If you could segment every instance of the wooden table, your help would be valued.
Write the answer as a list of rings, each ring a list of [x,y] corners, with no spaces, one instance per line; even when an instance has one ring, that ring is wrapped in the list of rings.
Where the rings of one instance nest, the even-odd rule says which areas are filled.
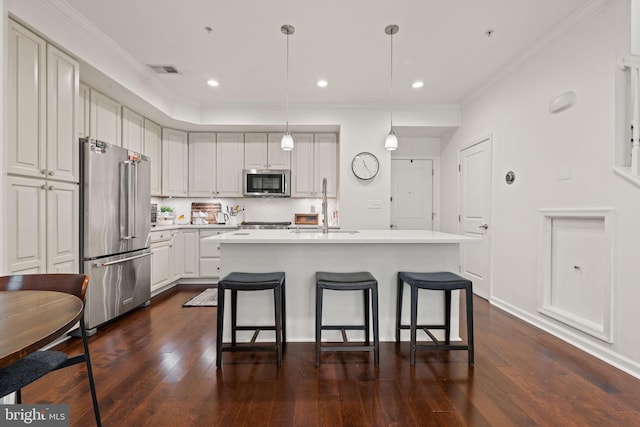
[[[49,291],[0,291],[0,368],[5,367],[52,342],[69,330],[75,323],[79,321],[82,314],[83,302],[75,296],[65,293]]]

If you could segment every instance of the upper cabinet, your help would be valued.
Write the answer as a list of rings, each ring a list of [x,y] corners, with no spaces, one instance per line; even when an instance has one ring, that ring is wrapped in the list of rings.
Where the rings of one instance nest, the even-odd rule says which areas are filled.
[[[242,197],[243,193],[242,188],[242,172],[244,161],[244,133],[217,133],[216,156],[216,172],[217,194],[220,197]]]
[[[291,165],[291,155],[289,151],[285,151],[280,148],[280,142],[283,134],[251,133],[245,133],[244,152],[244,169],[290,169]]]
[[[162,196],[175,196],[184,197],[188,196],[188,136],[187,132],[168,128],[163,128],[162,135],[163,140],[162,149]]]
[[[144,145],[144,118],[140,115],[132,111],[125,107],[122,107],[122,146],[127,149],[140,153],[143,153]]]
[[[209,132],[193,132],[189,134],[189,195],[192,197],[214,197],[217,195],[216,174],[216,156],[216,134]]]
[[[78,126],[78,138],[90,137],[90,87],[86,85],[81,82],[79,86],[78,105],[79,105]]]
[[[110,98],[91,88],[90,93],[90,137],[94,139],[115,145],[122,146],[122,126],[121,105]]]
[[[8,99],[6,104],[12,106],[8,111],[8,129],[7,172],[12,174],[72,182],[79,182],[79,145],[77,140],[78,130],[78,110],[79,66],[77,61],[13,21],[9,21]]]
[[[151,158],[150,169],[151,176],[150,183],[150,192],[151,196],[162,196],[162,190],[162,130],[161,126],[145,118],[143,122],[144,132],[144,140],[143,153]]]
[[[337,197],[337,135],[333,133],[321,133],[315,134],[305,133],[303,134],[293,134],[294,142],[294,147],[292,159],[291,175],[292,197],[320,197],[322,193],[322,179],[327,177],[327,197]]]

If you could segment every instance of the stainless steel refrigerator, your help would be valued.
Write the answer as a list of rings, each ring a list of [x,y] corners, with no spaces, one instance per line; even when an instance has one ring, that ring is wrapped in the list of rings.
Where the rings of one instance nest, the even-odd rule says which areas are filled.
[[[108,143],[84,138],[80,140],[81,150],[81,242],[80,247],[83,273],[90,275],[86,298],[85,317],[86,328],[90,330],[149,301],[150,295],[150,161],[148,157]]]

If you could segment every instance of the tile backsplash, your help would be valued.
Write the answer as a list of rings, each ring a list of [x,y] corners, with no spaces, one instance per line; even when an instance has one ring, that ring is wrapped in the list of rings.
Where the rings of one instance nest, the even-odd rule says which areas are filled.
[[[289,198],[225,198],[217,199],[195,198],[160,198],[152,197],[151,203],[158,203],[158,207],[167,206],[173,207],[176,216],[183,215],[190,220],[192,202],[205,203],[221,203],[223,212],[227,211],[227,206],[234,207],[238,204],[240,210],[239,215],[239,221],[290,221],[294,224],[294,213],[316,213],[321,214],[322,199],[312,198],[307,199]],[[328,199],[328,210],[329,218],[337,218],[338,205],[336,199]],[[331,221],[330,225],[335,226],[339,225],[336,219]]]

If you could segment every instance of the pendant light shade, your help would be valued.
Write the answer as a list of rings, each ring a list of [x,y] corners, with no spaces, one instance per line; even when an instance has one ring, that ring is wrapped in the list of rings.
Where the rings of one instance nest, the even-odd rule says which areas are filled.
[[[385,140],[385,149],[391,151],[396,150],[398,147],[398,143],[397,138],[393,130],[390,130],[390,131]]]
[[[294,142],[289,130],[289,124],[288,120],[289,110],[289,36],[295,32],[295,28],[291,25],[286,24],[281,26],[281,32],[286,35],[286,129],[281,141],[281,149],[287,151],[293,150],[294,146]]]
[[[385,27],[385,33],[391,37],[390,54],[390,90],[389,94],[390,112],[390,130],[385,140],[385,149],[391,151],[398,149],[398,143],[397,138],[393,130],[393,100],[392,96],[393,86],[393,35],[399,31],[399,25],[389,25]]]

